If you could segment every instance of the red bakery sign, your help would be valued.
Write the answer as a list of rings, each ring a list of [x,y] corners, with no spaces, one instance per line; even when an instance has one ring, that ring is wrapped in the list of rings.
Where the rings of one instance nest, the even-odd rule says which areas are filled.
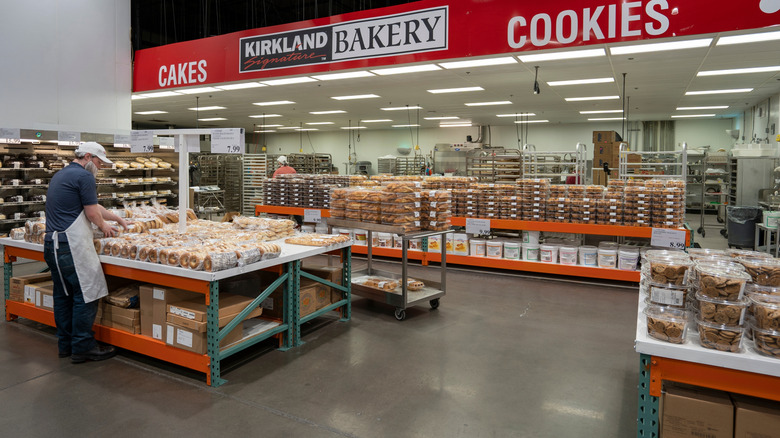
[[[529,2],[513,0],[460,0],[456,2],[426,0],[408,4],[229,34],[137,51],[134,63],[134,92],[358,68],[376,67],[409,63],[639,40],[694,35],[780,25],[780,0],[667,0],[603,1],[549,0],[545,2]]]

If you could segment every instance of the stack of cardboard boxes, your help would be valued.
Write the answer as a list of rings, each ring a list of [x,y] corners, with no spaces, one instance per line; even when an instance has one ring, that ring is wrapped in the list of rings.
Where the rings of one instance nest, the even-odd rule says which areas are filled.
[[[41,273],[12,277],[10,281],[9,301],[24,302],[29,304],[36,305],[36,300],[42,304],[38,307],[43,307],[43,298],[47,295],[50,297],[53,291],[53,284],[50,272]],[[47,298],[45,303],[51,305],[47,308],[51,310],[53,306],[50,304],[54,301]],[[38,291],[39,287],[45,291],[43,295]]]
[[[609,178],[619,178],[619,156],[620,144],[624,143],[628,146],[628,143],[623,141],[620,135],[614,131],[593,131],[594,154],[593,159],[593,184],[606,186]],[[627,163],[641,163],[641,155],[637,154],[629,154],[627,157]],[[610,170],[610,175],[607,175],[603,169],[605,164]],[[630,165],[628,167],[637,166],[637,164]]]
[[[299,304],[300,317],[306,316],[333,303],[340,301],[342,296],[341,292],[323,284],[307,279],[301,279]],[[262,304],[264,316],[275,319],[282,319],[283,307],[283,285],[276,290]],[[317,266],[305,266],[301,270],[336,284],[341,284],[342,267]],[[261,272],[259,289],[263,290],[267,287],[276,279],[276,275]]]

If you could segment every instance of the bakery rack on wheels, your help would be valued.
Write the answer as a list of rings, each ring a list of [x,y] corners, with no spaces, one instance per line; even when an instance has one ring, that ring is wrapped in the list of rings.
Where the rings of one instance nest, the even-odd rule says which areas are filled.
[[[437,309],[440,304],[440,298],[446,294],[446,246],[441,244],[441,282],[426,281],[423,289],[416,291],[409,291],[407,287],[408,273],[408,254],[409,240],[416,239],[423,239],[423,248],[427,248],[427,238],[435,236],[444,236],[449,233],[453,233],[453,230],[407,233],[401,228],[392,226],[329,218],[327,222],[329,227],[339,227],[363,229],[367,231],[367,266],[365,270],[355,271],[351,273],[352,278],[374,275],[400,280],[401,294],[394,291],[385,291],[357,284],[352,284],[352,294],[388,304],[395,307],[394,317],[400,321],[406,319],[406,309],[415,306],[428,302],[432,309]],[[372,265],[372,232],[380,232],[396,234],[402,237],[401,260],[401,275],[391,272],[374,269]]]
[[[743,347],[744,351],[740,353],[723,352],[701,347],[697,338],[699,334],[694,334],[689,330],[687,334],[687,342],[683,344],[673,344],[656,340],[647,335],[646,318],[643,314],[644,300],[640,293],[636,328],[635,349],[640,355],[638,397],[637,438],[658,438],[660,433],[659,428],[659,403],[664,381],[681,383],[773,400],[780,401],[780,370],[777,359],[759,355],[750,347]]]
[[[718,155],[705,152],[701,162],[700,225],[697,231],[702,237],[705,237],[706,229],[719,229],[722,235],[726,236],[726,227],[725,223],[726,209],[726,205],[728,205],[729,185],[729,172],[725,169],[716,166],[728,166],[727,156],[723,155]],[[714,207],[716,211],[715,215],[718,224],[706,224],[706,215],[707,207]],[[720,181],[713,178],[721,178]]]
[[[687,163],[687,143],[683,143],[680,150],[672,151],[664,151],[642,152],[629,151],[627,143],[621,143],[619,147],[619,176],[621,179],[636,178],[656,178],[679,179],[686,180],[688,172]],[[629,163],[629,155],[641,155],[642,163]]]
[[[93,327],[96,339],[102,342],[204,373],[209,386],[219,386],[227,382],[221,376],[221,361],[264,340],[274,337],[279,338],[279,349],[283,351],[301,344],[300,327],[302,323],[335,310],[340,310],[342,321],[349,321],[351,314],[351,287],[348,274],[351,263],[351,243],[342,243],[325,247],[290,245],[280,241],[282,252],[280,257],[222,271],[214,272],[198,271],[107,256],[99,256],[106,275],[136,280],[141,282],[187,290],[203,294],[207,307],[207,354],[200,354],[171,346],[164,341],[99,325]],[[250,304],[222,329],[218,328],[220,280],[263,269],[278,272],[280,276],[256,297]],[[13,275],[13,262],[20,258],[43,261],[43,245],[2,238],[0,243],[4,248],[4,284],[6,321],[12,321],[20,317],[54,327],[54,312],[26,303],[9,301],[10,280]],[[220,349],[220,341],[236,327],[243,327],[243,319],[283,284],[284,310],[282,320],[252,318],[252,328],[244,331],[244,339]],[[301,275],[334,288],[342,293],[342,299],[301,319],[299,301]],[[315,255],[341,253],[345,274],[340,285],[300,272],[300,260]]]
[[[527,144],[523,146],[522,154],[522,174],[523,178],[549,178],[553,184],[562,184],[566,183],[566,178],[570,176],[575,177],[575,183],[580,184],[584,184],[586,175],[587,147],[581,143],[577,143],[574,151],[537,151],[535,145],[531,144]]]

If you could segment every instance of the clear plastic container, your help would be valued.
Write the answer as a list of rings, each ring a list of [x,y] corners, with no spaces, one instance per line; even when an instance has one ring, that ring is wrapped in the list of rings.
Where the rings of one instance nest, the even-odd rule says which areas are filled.
[[[687,304],[690,291],[690,288],[686,286],[654,286],[650,285],[648,288],[648,301],[653,304],[681,308],[685,308]]]
[[[768,295],[773,295],[780,296],[780,287],[766,286],[762,286],[750,283],[746,287],[746,294],[754,293],[758,293]]]
[[[753,340],[754,346],[757,352],[764,355],[776,358],[780,358],[780,331],[776,330],[764,329],[751,324],[750,328],[753,333]]]
[[[737,301],[743,296],[746,284],[752,278],[745,272],[732,269],[703,265],[699,265],[695,267],[698,280],[698,289],[703,294],[709,297],[733,301]]]
[[[687,251],[688,255],[693,259],[696,259],[704,257],[717,256],[724,257],[728,257],[725,250],[716,249],[698,248],[688,248]]]
[[[738,300],[734,301],[723,300],[706,296],[699,291],[695,294],[698,304],[699,316],[702,320],[719,324],[732,326],[743,325],[746,312],[749,302],[747,298],[743,297]]]
[[[648,251],[646,254],[647,263],[650,270],[650,279],[651,283],[659,285],[665,285],[670,284],[672,285],[683,286],[688,284],[688,270],[694,265],[686,255],[681,256],[655,256]]]
[[[708,322],[697,317],[696,320],[698,328],[700,345],[705,348],[715,349],[720,351],[738,353],[742,351],[742,345],[745,332],[745,328],[740,326],[731,326]]]
[[[757,292],[749,292],[748,296],[750,303],[750,309],[757,327],[768,330],[780,330],[780,296],[776,295],[765,294]]]
[[[689,316],[688,312],[684,309],[648,304],[645,308],[643,312],[646,316],[646,324],[648,336],[666,342],[681,344],[685,342]]]
[[[739,257],[735,260],[743,266],[752,279],[753,283],[763,286],[780,286],[780,259],[768,258],[746,257]]]

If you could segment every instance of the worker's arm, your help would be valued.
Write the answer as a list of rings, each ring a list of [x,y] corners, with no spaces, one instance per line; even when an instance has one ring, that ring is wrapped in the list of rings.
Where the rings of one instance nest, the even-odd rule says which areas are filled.
[[[96,204],[99,208],[101,216],[104,220],[117,221],[123,228],[128,229],[128,222],[124,219],[106,209],[101,204]]]
[[[100,210],[101,206],[98,204],[93,204],[91,205],[85,205],[84,207],[85,213],[89,221],[98,227],[103,233],[105,237],[112,237],[114,234],[114,229],[104,220]]]

